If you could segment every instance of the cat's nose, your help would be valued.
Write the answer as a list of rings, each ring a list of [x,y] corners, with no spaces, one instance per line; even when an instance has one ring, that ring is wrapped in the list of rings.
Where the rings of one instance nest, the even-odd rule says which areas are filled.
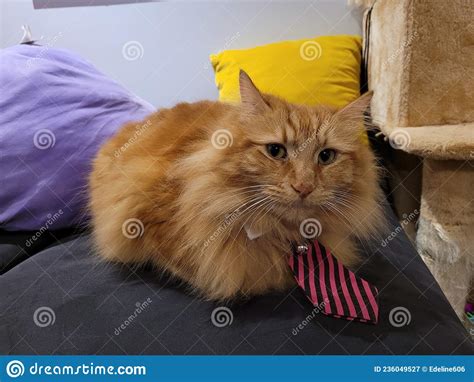
[[[291,184],[291,187],[298,193],[301,198],[304,198],[313,192],[314,188],[315,187],[311,184],[310,183],[298,182],[299,183]]]

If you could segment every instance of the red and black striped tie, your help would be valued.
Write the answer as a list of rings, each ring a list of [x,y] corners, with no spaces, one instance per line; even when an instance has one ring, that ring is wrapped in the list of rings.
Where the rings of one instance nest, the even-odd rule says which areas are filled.
[[[331,254],[329,250],[315,240],[306,246],[300,246],[294,249],[289,259],[289,264],[296,280],[314,306],[318,307],[323,314],[345,319],[376,324],[378,320],[378,291],[376,287],[371,285],[365,280],[357,276],[345,267]]]

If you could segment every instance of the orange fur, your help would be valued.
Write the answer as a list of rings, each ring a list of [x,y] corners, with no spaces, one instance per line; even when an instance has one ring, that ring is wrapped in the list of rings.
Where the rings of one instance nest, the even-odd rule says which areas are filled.
[[[224,299],[285,289],[294,282],[287,263],[291,241],[303,242],[299,226],[304,219],[317,218],[323,227],[319,239],[346,265],[353,265],[357,261],[355,238],[368,239],[379,231],[384,222],[380,208],[381,196],[374,156],[368,147],[359,140],[363,113],[370,100],[370,95],[365,95],[341,110],[318,106],[313,107],[290,104],[276,97],[260,93],[243,71],[240,76],[242,103],[237,105],[206,101],[189,104],[182,104],[156,112],[141,124],[128,124],[99,151],[90,180],[91,208],[95,242],[102,257],[109,260],[126,263],[150,262],[184,280],[203,296],[213,299]],[[131,218],[138,219],[144,228],[139,237],[129,238],[123,234],[123,223]],[[285,144],[289,156],[283,160],[272,159],[264,148],[270,143]],[[232,145],[218,149],[211,143],[213,135],[223,129],[232,140]],[[318,164],[317,155],[322,148],[336,149],[336,160],[328,165]],[[265,233],[253,241],[248,238],[244,225]],[[302,185],[312,191],[304,199],[294,190]]]

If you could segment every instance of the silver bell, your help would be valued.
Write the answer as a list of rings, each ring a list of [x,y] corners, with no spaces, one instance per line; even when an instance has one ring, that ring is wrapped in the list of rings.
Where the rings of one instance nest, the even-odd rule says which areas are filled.
[[[306,245],[298,245],[297,248],[297,253],[301,254],[302,253],[306,253],[308,250],[308,246]]]

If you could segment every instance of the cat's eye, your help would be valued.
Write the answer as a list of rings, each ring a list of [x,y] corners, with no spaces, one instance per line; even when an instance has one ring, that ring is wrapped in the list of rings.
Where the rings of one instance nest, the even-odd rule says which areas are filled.
[[[287,155],[287,152],[286,147],[280,144],[267,144],[266,147],[267,153],[272,157],[276,159],[285,159]]]
[[[335,161],[337,154],[335,150],[333,149],[325,149],[320,152],[318,156],[318,160],[319,164],[323,165],[327,165],[332,163]]]

